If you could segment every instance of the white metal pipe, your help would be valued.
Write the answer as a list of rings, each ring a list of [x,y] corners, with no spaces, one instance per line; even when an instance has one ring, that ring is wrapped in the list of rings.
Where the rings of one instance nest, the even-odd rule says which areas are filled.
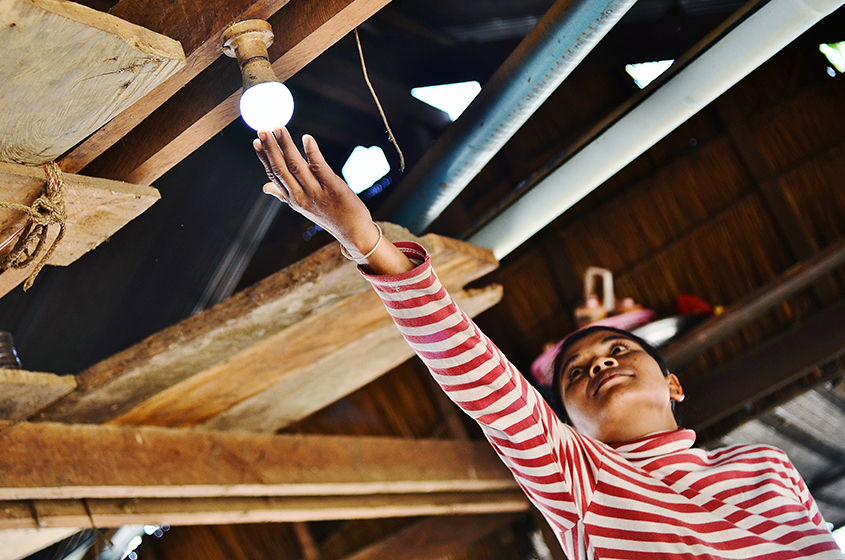
[[[468,239],[471,243],[491,249],[498,259],[504,257],[672,131],[771,57],[817,22],[843,4],[845,0],[770,0],[658,87],[646,98],[605,130]]]

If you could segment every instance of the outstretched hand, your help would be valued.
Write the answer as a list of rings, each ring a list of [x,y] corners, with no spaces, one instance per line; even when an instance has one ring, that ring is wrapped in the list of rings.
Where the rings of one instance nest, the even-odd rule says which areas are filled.
[[[265,193],[275,196],[328,232],[343,245],[354,258],[370,253],[379,241],[379,231],[373,224],[369,209],[349,187],[327,164],[314,139],[308,135],[303,136],[305,158],[300,154],[286,128],[280,128],[273,133],[261,131],[253,142],[254,149],[270,180],[263,188]],[[414,265],[389,242],[382,242],[364,262],[358,261],[366,270],[377,274],[397,274],[411,269]]]
[[[275,196],[331,234],[354,254],[356,248],[361,255],[369,251],[378,239],[378,232],[373,226],[369,210],[341,178],[336,175],[325,161],[314,139],[306,134],[303,138],[306,160],[296,147],[287,129],[283,128],[272,132],[259,132],[258,137],[253,143],[257,155],[264,167],[270,182],[264,185],[263,192]]]

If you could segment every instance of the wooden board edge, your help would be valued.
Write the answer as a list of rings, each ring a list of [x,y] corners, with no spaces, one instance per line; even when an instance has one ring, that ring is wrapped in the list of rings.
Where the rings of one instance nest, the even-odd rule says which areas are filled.
[[[115,180],[69,173],[63,173],[64,180],[91,188],[103,189],[124,194],[134,195],[138,197],[149,196],[154,197],[156,201],[161,198],[160,192],[155,187]],[[31,166],[6,162],[0,162],[0,174],[18,175],[27,179],[34,179],[40,181],[46,181],[46,176],[42,166]]]
[[[0,368],[0,384],[5,383],[16,383],[58,387],[67,388],[72,391],[77,385],[75,377],[70,375],[61,376],[53,373],[29,371],[20,369]]]
[[[179,62],[177,69],[185,65],[186,57],[181,43],[169,37],[152,31],[114,16],[74,2],[55,0],[23,0],[31,5],[90,27],[106,32],[119,38],[132,48],[155,57],[171,59]]]

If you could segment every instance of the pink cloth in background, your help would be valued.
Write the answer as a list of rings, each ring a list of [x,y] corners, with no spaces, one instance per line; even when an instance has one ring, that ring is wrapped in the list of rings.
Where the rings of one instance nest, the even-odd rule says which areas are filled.
[[[587,325],[565,337],[554,346],[537,357],[531,365],[531,374],[536,383],[544,387],[551,387],[554,374],[553,370],[554,360],[561,345],[573,334],[585,328],[596,326],[607,326],[625,330],[630,330],[655,320],[658,316],[654,310],[636,310],[596,321]]]

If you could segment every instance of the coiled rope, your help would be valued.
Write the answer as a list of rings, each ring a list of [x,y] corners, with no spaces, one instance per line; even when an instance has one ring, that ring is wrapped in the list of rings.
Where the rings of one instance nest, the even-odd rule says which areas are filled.
[[[12,268],[18,269],[27,267],[38,258],[46,244],[49,225],[59,225],[59,234],[23,284],[24,292],[30,288],[43,267],[51,257],[64,235],[67,216],[63,196],[64,185],[62,172],[56,162],[51,162],[43,167],[47,178],[41,195],[28,206],[17,203],[0,201],[0,208],[19,211],[28,215],[29,219],[28,223],[3,244],[0,248],[8,244],[16,235],[18,239],[11,251],[0,257],[0,272]]]

